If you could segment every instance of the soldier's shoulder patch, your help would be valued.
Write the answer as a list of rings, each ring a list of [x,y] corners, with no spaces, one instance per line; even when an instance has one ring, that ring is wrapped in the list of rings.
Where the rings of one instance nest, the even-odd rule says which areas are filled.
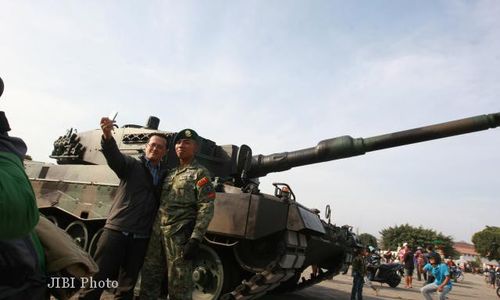
[[[202,179],[198,180],[197,185],[198,187],[202,187],[206,184],[210,182],[211,181],[207,178],[209,177],[203,177]]]

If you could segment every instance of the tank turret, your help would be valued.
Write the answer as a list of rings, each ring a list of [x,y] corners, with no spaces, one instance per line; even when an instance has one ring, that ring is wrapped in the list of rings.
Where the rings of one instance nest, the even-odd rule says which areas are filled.
[[[200,136],[200,148],[197,154],[197,159],[210,170],[213,176],[220,178],[225,182],[232,181],[235,186],[243,187],[249,180],[264,176],[269,173],[284,171],[295,167],[362,155],[369,152],[463,134],[494,128],[500,125],[500,113],[483,115],[422,127],[366,138],[354,138],[350,136],[342,136],[321,141],[314,147],[293,151],[264,155],[260,154],[253,156],[251,148],[246,145],[218,145],[213,141]],[[105,160],[100,150],[101,131],[99,129],[78,133],[74,129],[70,129],[66,134],[58,138],[54,143],[54,149],[50,157],[56,159],[58,164],[105,165]],[[150,116],[145,126],[130,124],[115,129],[114,136],[121,151],[126,154],[136,156],[142,154],[147,140],[152,133],[160,132],[166,135],[170,142],[176,133],[158,130],[159,119]],[[175,167],[177,163],[174,151],[169,151],[167,161],[168,167]],[[256,179],[250,181],[256,184]]]

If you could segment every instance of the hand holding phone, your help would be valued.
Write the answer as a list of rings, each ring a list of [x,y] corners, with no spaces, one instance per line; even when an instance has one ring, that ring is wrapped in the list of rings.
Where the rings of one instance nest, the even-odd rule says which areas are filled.
[[[112,136],[112,130],[114,129],[114,125],[116,117],[118,113],[119,112],[113,111],[110,115],[109,117],[105,117],[101,118],[100,126],[103,133],[104,138],[107,139],[111,138]]]
[[[112,111],[110,115],[109,114],[109,119],[113,122],[115,122],[115,120],[117,116],[118,112],[116,111]]]

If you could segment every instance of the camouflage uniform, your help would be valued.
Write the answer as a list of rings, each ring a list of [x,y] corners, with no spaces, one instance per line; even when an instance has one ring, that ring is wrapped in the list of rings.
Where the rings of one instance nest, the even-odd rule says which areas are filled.
[[[153,232],[143,270],[141,288],[141,299],[156,299],[159,294],[159,289],[164,273],[165,259],[161,250],[164,248],[166,256],[168,275],[168,291],[170,300],[185,299],[191,299],[193,287],[192,274],[192,260],[183,260],[183,252],[185,244],[192,238],[201,241],[213,216],[215,192],[207,170],[194,160],[190,165],[172,170],[167,176],[163,184],[160,208],[154,231],[161,230],[161,236]]]
[[[160,228],[159,221],[159,215],[153,225],[153,226],[148,248],[141,272],[140,295],[141,300],[147,299],[156,300],[160,297],[162,283],[166,276],[167,266],[164,243],[163,242],[163,235]]]

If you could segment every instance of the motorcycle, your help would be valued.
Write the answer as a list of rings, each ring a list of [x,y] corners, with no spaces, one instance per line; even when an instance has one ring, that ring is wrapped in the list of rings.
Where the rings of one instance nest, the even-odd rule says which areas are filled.
[[[451,278],[452,278],[454,282],[460,282],[464,280],[464,276],[462,270],[456,266],[451,266],[450,268],[450,272]]]
[[[403,274],[403,267],[400,263],[382,264],[380,262],[380,256],[377,254],[372,254],[368,259],[367,272],[368,280],[383,283],[387,283],[390,287],[394,288],[398,286],[401,281],[401,278]]]

